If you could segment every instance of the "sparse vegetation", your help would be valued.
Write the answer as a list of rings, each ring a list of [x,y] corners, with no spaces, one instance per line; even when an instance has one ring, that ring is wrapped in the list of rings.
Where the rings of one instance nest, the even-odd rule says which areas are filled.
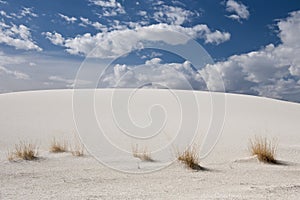
[[[38,158],[38,148],[34,144],[27,142],[29,143],[22,141],[18,144],[16,144],[14,149],[12,152],[8,152],[8,153],[7,157],[9,161],[12,161],[20,159],[21,160],[34,160]]]
[[[178,158],[177,156],[178,161],[184,164],[189,168],[195,170],[203,170],[204,168],[199,165],[199,155],[197,150],[198,149],[194,147],[190,147],[187,149],[182,153],[178,153]]]
[[[68,150],[68,145],[66,141],[65,141],[62,143],[58,141],[54,138],[53,138],[50,148],[50,152],[55,153],[60,153],[67,152]]]
[[[84,156],[84,146],[81,144],[77,144],[75,145],[71,148],[71,152],[73,156],[79,156],[77,157]]]
[[[277,146],[274,142],[274,141],[269,140],[265,137],[255,137],[255,138],[250,140],[250,142],[249,149],[252,155],[256,155],[259,161],[267,163],[271,163],[276,164],[277,162],[275,158],[275,157]]]
[[[132,153],[134,157],[138,158],[143,161],[153,162],[154,161],[151,156],[151,154],[146,147],[141,151],[138,147],[138,145],[137,145],[134,147],[133,145],[132,149]]]

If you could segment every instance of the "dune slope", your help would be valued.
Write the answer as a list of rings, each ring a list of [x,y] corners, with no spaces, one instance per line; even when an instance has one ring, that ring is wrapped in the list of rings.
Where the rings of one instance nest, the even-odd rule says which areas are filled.
[[[285,197],[298,200],[300,191],[300,133],[300,105],[292,103],[263,98],[241,95],[186,91],[146,90],[133,91],[128,89],[117,90],[109,89],[100,89],[95,92],[92,107],[88,106],[90,102],[88,91],[75,94],[75,100],[72,90],[62,90],[23,92],[0,95],[0,149],[1,155],[0,164],[1,170],[0,174],[1,180],[0,199],[19,199],[26,197],[31,199],[50,198],[94,199],[155,198],[167,199],[180,198],[202,198],[213,199],[218,198],[233,199],[262,198],[266,197],[278,199]],[[201,163],[211,171],[195,173],[184,168],[176,162],[169,167],[147,174],[133,175],[112,170],[99,163],[90,155],[81,158],[73,157],[68,153],[52,154],[47,151],[53,137],[71,140],[78,131],[89,151],[94,155],[103,157],[106,165],[110,163],[113,168],[120,168],[135,172],[150,169],[159,169],[170,156],[162,151],[155,152],[151,155],[159,161],[151,165],[132,158],[131,151],[132,145],[137,143],[142,139],[128,139],[125,133],[131,134],[132,129],[134,138],[148,138],[151,142],[144,143],[151,151],[165,147],[175,137],[175,145],[187,144],[194,135],[200,143],[206,140],[203,149]],[[256,135],[276,138],[278,143],[277,159],[284,161],[288,165],[267,165],[259,163],[256,159],[248,158],[248,140]],[[7,162],[6,152],[20,140],[32,141],[39,145],[41,159],[34,162]],[[97,147],[99,127],[118,146],[130,152],[123,156],[117,152],[96,153],[100,146]],[[204,136],[209,131],[213,131],[223,130],[219,134]],[[90,119],[88,109],[93,109],[95,116]],[[215,142],[217,142],[212,151],[208,151]],[[102,149],[107,149],[107,143],[103,143]],[[134,122],[135,127],[129,123]],[[218,120],[215,124],[212,120]]]

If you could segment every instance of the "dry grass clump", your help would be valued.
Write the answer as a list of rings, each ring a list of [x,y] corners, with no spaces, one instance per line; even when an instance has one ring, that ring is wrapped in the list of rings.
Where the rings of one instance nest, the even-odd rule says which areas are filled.
[[[18,159],[23,160],[27,160],[29,161],[34,160],[38,158],[38,148],[33,144],[29,142],[23,142],[21,141],[20,143],[15,145],[15,149],[11,152],[8,152],[8,153],[7,157],[9,161],[13,161]]]
[[[259,161],[267,163],[271,163],[276,164],[277,162],[275,158],[276,150],[277,150],[277,146],[274,142],[274,141],[269,140],[265,137],[255,137],[254,139],[250,140],[249,151],[250,151],[252,155],[256,155]]]
[[[138,148],[138,145],[134,146],[136,147],[132,147],[132,153],[134,157],[138,158],[143,161],[153,162],[154,161],[151,156],[151,154],[148,150],[146,146],[142,151]]]
[[[57,141],[54,137],[50,146],[50,150],[49,151],[53,153],[60,153],[67,152],[68,150],[68,145],[66,141],[65,141],[62,143],[58,141]]]
[[[71,148],[71,152],[73,156],[77,156],[79,157],[84,156],[84,146],[81,144],[77,144],[75,145]]]
[[[198,149],[194,147],[190,147],[187,149],[182,153],[178,153],[178,158],[177,156],[178,161],[179,161],[184,164],[189,168],[195,170],[203,170],[204,168],[199,165],[199,155],[197,150]]]

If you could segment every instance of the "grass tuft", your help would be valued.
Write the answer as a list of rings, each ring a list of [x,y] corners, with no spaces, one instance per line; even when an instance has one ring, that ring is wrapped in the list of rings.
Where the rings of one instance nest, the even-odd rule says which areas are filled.
[[[64,143],[59,142],[54,138],[53,138],[50,148],[50,150],[49,151],[53,153],[60,153],[67,152],[68,150],[68,145],[66,141],[62,142]]]
[[[7,159],[10,161],[14,161],[18,159],[21,160],[27,160],[29,161],[34,160],[38,158],[38,148],[34,144],[27,142],[22,141],[18,143],[20,144],[16,144],[14,149],[12,152],[8,152]]]
[[[77,144],[75,145],[71,148],[71,152],[73,156],[77,156],[79,157],[84,156],[84,146],[81,144]]]
[[[276,164],[277,162],[275,158],[276,150],[277,150],[277,146],[274,142],[274,141],[269,140],[265,137],[255,137],[254,139],[250,139],[249,151],[250,151],[252,155],[256,155],[259,161],[263,162],[268,163]]]
[[[154,161],[151,156],[151,154],[146,147],[141,151],[138,147],[138,145],[137,145],[134,147],[133,145],[132,150],[133,157],[139,158],[139,159],[143,161],[154,162]]]
[[[178,153],[178,158],[177,156],[178,161],[184,164],[189,168],[195,170],[204,170],[204,168],[199,165],[199,155],[197,150],[198,149],[194,147],[190,147],[187,149],[182,153]]]

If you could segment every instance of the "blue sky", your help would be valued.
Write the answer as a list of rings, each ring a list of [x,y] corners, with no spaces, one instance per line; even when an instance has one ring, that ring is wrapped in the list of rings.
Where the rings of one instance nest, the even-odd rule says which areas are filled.
[[[244,0],[240,1],[230,0],[219,1],[215,0],[158,1],[100,0],[48,0],[42,1],[22,0],[0,0],[0,93],[28,90],[63,88],[72,88],[79,65],[96,45],[102,46],[93,56],[103,59],[117,59],[112,67],[112,72],[105,77],[105,87],[115,87],[116,82],[121,87],[134,87],[141,84],[141,73],[145,73],[148,77],[143,76],[143,80],[153,80],[165,85],[180,89],[185,89],[172,73],[173,68],[182,73],[191,84],[194,89],[206,89],[220,91],[218,84],[214,82],[212,69],[221,74],[227,92],[250,94],[300,102],[300,61],[297,55],[300,55],[300,2],[276,0],[272,1],[260,0]],[[135,50],[138,43],[147,37],[154,41],[157,30],[178,31],[197,41],[205,49],[215,62],[201,67],[194,66],[197,70],[184,60],[169,53],[156,50]],[[132,70],[138,67],[143,70],[132,76]],[[117,78],[127,73],[120,83]],[[129,51],[133,52],[126,57],[121,55]],[[162,41],[167,43],[170,38],[166,36]]]

